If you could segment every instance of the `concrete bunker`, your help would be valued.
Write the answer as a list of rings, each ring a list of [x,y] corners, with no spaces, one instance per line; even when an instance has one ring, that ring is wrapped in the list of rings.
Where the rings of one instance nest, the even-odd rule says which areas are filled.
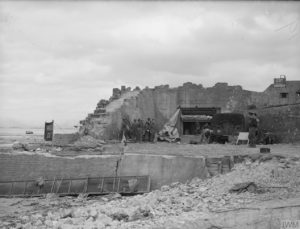
[[[211,120],[214,115],[220,113],[222,108],[218,107],[199,107],[195,106],[197,107],[180,107],[181,116],[179,120],[182,127],[180,133],[182,135],[193,135],[200,134],[202,129],[205,127],[203,126],[209,125],[211,124]]]

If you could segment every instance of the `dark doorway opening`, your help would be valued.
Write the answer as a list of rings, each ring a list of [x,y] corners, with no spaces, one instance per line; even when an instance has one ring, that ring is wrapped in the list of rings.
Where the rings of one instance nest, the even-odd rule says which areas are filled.
[[[183,122],[183,134],[186,135],[194,135],[201,134],[201,130],[205,128],[204,127],[205,125],[210,126],[210,122]]]

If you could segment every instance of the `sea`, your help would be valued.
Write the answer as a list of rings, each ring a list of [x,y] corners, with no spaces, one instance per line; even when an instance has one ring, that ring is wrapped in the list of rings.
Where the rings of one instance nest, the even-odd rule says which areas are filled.
[[[44,133],[44,128],[31,128],[13,127],[9,128],[5,127],[0,127],[0,147],[4,147],[11,146],[14,142],[18,141],[34,139],[43,139]],[[77,128],[63,128],[55,129],[54,127],[54,134],[57,133],[73,133],[77,132]],[[34,133],[32,134],[26,134],[26,131],[31,131]]]

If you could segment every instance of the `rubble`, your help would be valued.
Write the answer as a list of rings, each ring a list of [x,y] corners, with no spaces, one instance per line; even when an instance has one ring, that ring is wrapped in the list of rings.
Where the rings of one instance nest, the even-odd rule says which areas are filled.
[[[88,148],[96,148],[97,146],[101,146],[106,143],[105,142],[105,141],[98,139],[96,139],[92,137],[87,135],[88,136],[83,136],[78,140],[76,142],[75,141],[73,145],[77,147]]]
[[[229,191],[230,193],[235,192],[239,193],[248,191],[249,192],[254,193],[258,192],[258,186],[253,182],[245,182],[243,183],[239,183],[234,185]]]
[[[39,145],[32,143],[26,143],[15,141],[17,142],[14,142],[12,146],[13,150],[22,151],[36,151],[34,150],[38,149]]]
[[[249,160],[243,163],[235,165],[232,171],[226,174],[221,174],[205,180],[195,178],[185,184],[175,182],[169,185],[162,186],[160,190],[156,190],[146,194],[129,197],[123,197],[118,194],[112,194],[105,196],[98,197],[70,198],[58,198],[51,196],[43,201],[39,200],[39,205],[33,205],[33,210],[38,208],[42,209],[35,213],[29,212],[22,216],[17,215],[14,219],[13,228],[54,228],[173,228],[181,228],[196,217],[208,217],[215,213],[235,209],[244,208],[249,204],[254,204],[265,201],[275,199],[286,199],[294,197],[299,197],[300,171],[299,161],[281,158],[282,159],[274,158],[264,162],[257,161],[253,162]],[[230,192],[234,186],[241,183],[240,187],[248,188],[246,192]],[[254,188],[250,193],[248,187],[263,187],[266,192],[256,192]],[[208,228],[213,226],[203,219],[203,228]],[[1,227],[8,227],[9,222],[3,220]]]

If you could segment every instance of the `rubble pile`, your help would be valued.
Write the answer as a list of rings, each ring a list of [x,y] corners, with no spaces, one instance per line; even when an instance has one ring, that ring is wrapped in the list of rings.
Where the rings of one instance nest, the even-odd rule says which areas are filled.
[[[41,141],[34,141],[36,142],[30,141],[22,141],[24,142],[15,141],[12,146],[13,151],[23,151],[34,152],[45,153],[49,152],[54,154],[55,156],[59,151],[60,152],[65,151],[65,152],[61,154],[64,155],[64,153],[69,155],[77,152],[84,151],[85,153],[90,151],[97,152],[98,154],[105,150],[104,149],[103,147],[107,144],[103,140],[97,139],[96,139],[91,136],[86,135],[79,138],[74,142],[73,143],[63,144],[54,144]]]
[[[15,228],[26,228],[180,228],[197,218],[206,219],[212,214],[233,209],[245,208],[248,204],[261,202],[272,199],[282,199],[295,197],[299,197],[300,189],[300,161],[293,159],[287,159],[283,158],[279,159],[274,158],[265,162],[246,160],[244,163],[236,164],[232,171],[226,174],[221,174],[209,179],[203,180],[196,178],[184,184],[177,182],[168,185],[162,186],[160,190],[156,190],[146,194],[129,197],[122,197],[118,194],[100,197],[96,200],[88,200],[83,204],[74,204],[63,208],[61,203],[59,209],[51,208],[43,213],[23,215],[18,220],[14,219],[16,223]],[[247,189],[241,192],[235,192],[229,191],[239,183],[243,183],[242,187],[257,187],[260,191],[256,192],[254,188],[251,192]],[[203,225],[209,223],[203,220]]]
[[[76,141],[72,144],[68,146],[68,148],[75,151],[79,151],[83,150],[90,149],[101,151],[102,151],[102,147],[105,143],[105,142],[99,139],[96,139],[91,136],[86,135],[81,137]]]

